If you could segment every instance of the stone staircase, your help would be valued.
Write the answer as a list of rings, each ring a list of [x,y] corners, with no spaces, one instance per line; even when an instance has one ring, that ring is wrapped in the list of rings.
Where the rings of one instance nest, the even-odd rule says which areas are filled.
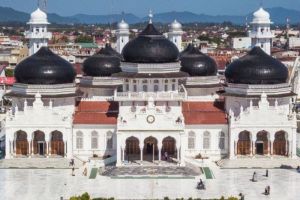
[[[255,158],[257,157],[252,158],[248,157],[249,158],[239,158],[230,160],[228,159],[222,159],[216,162],[216,164],[221,168],[226,169],[251,168],[297,168],[297,166],[300,166],[300,158],[294,159],[283,157],[273,158],[261,157]]]
[[[6,159],[0,160],[0,169],[18,168],[23,169],[29,169],[33,168],[42,169],[68,169],[72,168],[69,165],[70,159],[62,158],[16,158],[12,159]],[[81,162],[75,159],[75,168],[78,168],[82,166]]]

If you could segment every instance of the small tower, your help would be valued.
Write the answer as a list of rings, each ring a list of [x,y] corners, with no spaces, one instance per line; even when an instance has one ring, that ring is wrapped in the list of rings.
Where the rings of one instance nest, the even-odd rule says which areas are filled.
[[[122,21],[118,23],[118,28],[116,32],[117,40],[117,51],[118,53],[122,53],[122,51],[124,47],[129,41],[129,37],[130,33],[129,30],[129,26],[122,18]]]
[[[52,39],[52,35],[51,33],[47,31],[47,26],[49,23],[47,18],[47,14],[44,12],[39,8],[32,13],[31,12],[31,16],[30,21],[26,24],[29,24],[31,30],[27,31],[26,31],[25,35],[26,39],[29,39],[29,55],[32,55],[36,53],[41,47],[45,47],[48,46],[48,40]]]
[[[252,47],[258,46],[262,49],[268,54],[270,55],[271,53],[272,39],[275,35],[271,32],[270,25],[274,22],[271,22],[270,18],[270,14],[261,7],[260,9],[253,13],[253,21],[251,22],[252,28],[252,29],[249,33],[249,37],[253,38],[252,39]]]
[[[176,20],[174,20],[169,26],[168,39],[174,43],[177,47],[179,51],[182,51],[183,50],[182,45],[182,36],[183,32],[182,29],[182,25]]]

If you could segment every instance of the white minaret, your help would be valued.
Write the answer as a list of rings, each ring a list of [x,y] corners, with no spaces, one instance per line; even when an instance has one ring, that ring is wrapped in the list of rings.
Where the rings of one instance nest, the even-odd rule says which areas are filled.
[[[47,26],[49,23],[47,18],[47,14],[44,12],[39,8],[32,13],[31,14],[30,22],[26,23],[30,25],[30,30],[25,32],[25,37],[30,40],[29,41],[29,55],[32,55],[36,53],[41,47],[48,46],[48,40],[52,39],[52,35],[51,33],[47,31]]]
[[[261,47],[266,53],[270,55],[271,54],[272,38],[274,38],[274,34],[271,32],[270,25],[274,22],[271,22],[270,18],[270,14],[261,7],[260,9],[253,13],[253,21],[251,22],[252,28],[251,32],[249,30],[249,35],[252,39],[252,47],[257,46]]]
[[[179,51],[182,51],[183,50],[182,43],[182,36],[183,32],[182,29],[182,25],[176,20],[174,20],[169,26],[168,39],[174,43],[177,47]]]
[[[121,54],[124,47],[129,41],[129,37],[130,33],[129,30],[129,26],[122,18],[122,21],[118,23],[118,28],[116,32],[117,40],[117,51]]]

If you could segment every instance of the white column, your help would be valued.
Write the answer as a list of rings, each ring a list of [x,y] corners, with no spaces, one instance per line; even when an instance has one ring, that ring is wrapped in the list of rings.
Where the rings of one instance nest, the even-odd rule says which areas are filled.
[[[46,157],[49,158],[49,141],[51,137],[50,138],[50,133],[45,133],[45,143],[44,143],[46,146]]]
[[[143,155],[144,143],[142,142],[139,143],[143,143],[139,146],[140,148],[140,165],[143,165]]]
[[[158,140],[157,146],[158,148],[158,164],[160,164],[161,160],[161,155],[162,151],[161,153],[162,149],[162,141]]]
[[[31,158],[31,150],[32,152],[31,147],[32,139],[28,140],[28,157]]]
[[[181,162],[180,161],[180,151],[181,147],[179,147],[181,146],[177,147],[177,158],[178,164],[179,166]]]
[[[228,132],[229,140],[229,159],[234,159],[235,157],[235,141],[233,133],[230,131],[230,127],[229,130],[229,134]]]
[[[125,159],[125,149],[122,145],[121,150],[122,148],[122,163],[124,163]]]
[[[67,148],[67,158],[71,159],[73,155],[73,142],[72,144],[73,138],[72,140],[73,136],[73,130],[74,129],[70,128],[65,130],[66,131],[65,135],[66,133]]]
[[[16,156],[17,155],[16,150],[16,139],[14,139],[13,141],[14,147],[13,145],[14,152],[14,156]]]
[[[116,166],[121,166],[122,164],[122,162],[121,157],[122,159],[121,155],[122,157],[121,152],[121,136],[118,132],[117,135],[117,155],[115,156],[117,156],[116,160],[117,158]]]
[[[184,132],[180,133],[180,138],[179,136],[180,144],[180,166],[185,166],[185,162],[184,157],[185,147],[187,146],[186,142],[188,141],[186,140],[184,140]]]
[[[5,147],[6,151],[5,159],[10,159],[11,157],[11,142],[9,137],[8,136],[7,134],[6,136],[5,143],[6,143]]]
[[[67,146],[68,144],[66,140],[64,142],[64,157],[67,157]]]

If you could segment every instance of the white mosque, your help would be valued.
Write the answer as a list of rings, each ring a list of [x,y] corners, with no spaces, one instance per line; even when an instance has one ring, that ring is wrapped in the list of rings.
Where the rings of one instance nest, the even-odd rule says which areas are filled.
[[[7,114],[4,127],[6,138],[6,159],[41,157],[50,158],[55,157],[80,158],[86,160],[93,157],[103,158],[110,157],[116,160],[116,166],[122,166],[130,159],[141,165],[146,161],[159,165],[166,153],[180,166],[185,166],[186,158],[205,157],[215,161],[223,158],[238,159],[242,157],[283,157],[296,158],[296,117],[293,107],[296,96],[292,91],[287,68],[282,63],[270,56],[272,34],[270,28],[271,21],[268,13],[261,8],[253,16],[253,29],[250,34],[253,39],[253,49],[246,55],[236,60],[228,66],[225,72],[226,82],[220,81],[215,61],[191,45],[181,52],[182,25],[176,21],[171,24],[167,39],[156,29],[151,19],[146,27],[136,38],[129,40],[129,25],[123,20],[119,23],[117,33],[117,52],[108,45],[84,62],[83,69],[84,74],[79,84],[75,84],[75,72],[71,64],[53,53],[46,46],[51,34],[47,32],[47,15],[38,9],[31,15],[29,36],[32,55],[20,63],[15,70],[16,83],[6,96],[12,100],[12,109]]]

